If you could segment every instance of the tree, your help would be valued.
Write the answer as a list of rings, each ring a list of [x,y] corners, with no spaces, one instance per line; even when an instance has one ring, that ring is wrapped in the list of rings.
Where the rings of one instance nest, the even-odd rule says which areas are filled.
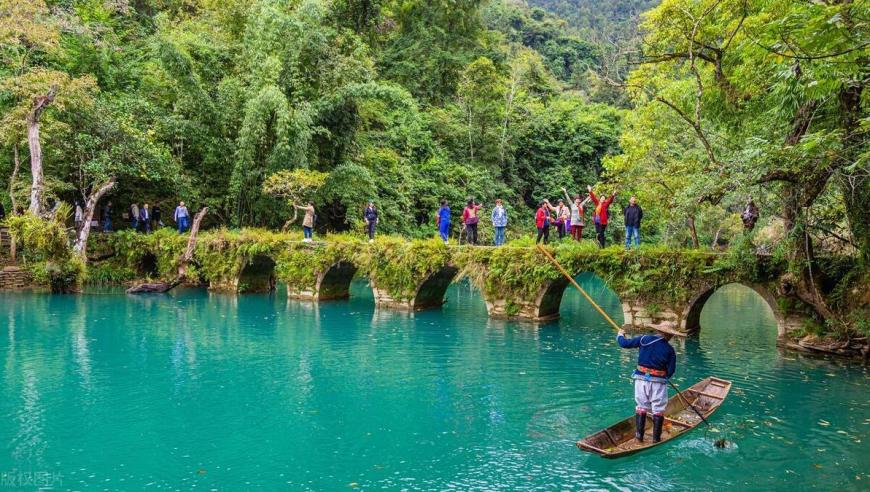
[[[148,186],[161,186],[168,191],[176,188],[182,171],[177,160],[173,159],[167,146],[150,140],[150,107],[140,105],[140,101],[126,97],[117,97],[110,99],[105,97],[96,100],[94,104],[69,110],[59,116],[59,120],[68,131],[59,131],[47,141],[55,153],[64,157],[51,164],[48,169],[53,174],[74,185],[78,199],[84,202],[83,227],[78,231],[74,246],[85,262],[87,244],[91,223],[100,199],[108,192],[120,185],[129,190],[139,190]]]
[[[638,111],[651,114],[664,107],[674,118],[665,120],[671,131],[660,133],[668,148],[675,149],[686,132],[693,137],[687,157],[690,180],[703,186],[695,186],[686,200],[717,205],[752,186],[777,189],[778,206],[786,231],[785,249],[796,273],[788,282],[799,297],[835,323],[838,318],[821,293],[819,271],[812,269],[813,251],[809,233],[814,209],[824,204],[818,200],[832,182],[839,182],[847,219],[843,224],[865,260],[870,256],[870,223],[865,200],[870,190],[867,162],[867,132],[860,125],[868,119],[865,89],[868,78],[866,49],[870,44],[867,24],[856,20],[864,16],[861,5],[851,2],[795,2],[780,0],[749,2],[742,0],[667,0],[647,15],[644,61],[630,76],[629,85]],[[650,128],[634,127],[635,131],[651,134]],[[626,160],[643,159],[639,154],[628,154]]]
[[[65,103],[89,103],[91,90],[95,87],[93,78],[89,76],[74,78],[67,73],[49,68],[46,62],[58,48],[60,33],[56,20],[51,16],[45,3],[40,0],[1,0],[0,5],[0,50],[5,71],[0,83],[0,89],[12,97],[8,102],[8,111],[2,121],[3,131],[13,135],[21,134],[21,126],[25,126],[30,154],[32,182],[29,209],[31,213],[38,215],[42,212],[44,185],[43,158],[40,137],[40,125],[43,112],[54,103],[59,93],[61,97],[56,103],[62,110]],[[17,139],[13,137],[13,145],[17,145]]]
[[[480,162],[494,170],[499,162],[500,127],[504,118],[506,89],[503,78],[489,58],[481,57],[466,67],[462,73],[457,92],[457,99],[465,121],[467,140],[467,159]]]
[[[293,211],[293,216],[284,223],[283,230],[287,228],[298,219],[298,210],[295,205],[313,202],[316,195],[326,182],[327,174],[321,172],[302,169],[296,169],[291,171],[281,170],[269,176],[263,183],[263,192],[275,197],[284,199]]]

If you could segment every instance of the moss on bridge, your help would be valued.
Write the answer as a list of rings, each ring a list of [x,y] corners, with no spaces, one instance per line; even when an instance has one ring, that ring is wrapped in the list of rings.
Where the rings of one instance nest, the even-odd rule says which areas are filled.
[[[237,279],[245,266],[261,255],[275,261],[275,274],[278,279],[301,289],[313,289],[319,275],[340,261],[356,265],[358,274],[366,276],[396,299],[410,299],[422,281],[448,265],[456,267],[478,287],[486,297],[532,298],[544,283],[560,279],[560,272],[530,244],[511,245],[502,247],[448,247],[436,239],[411,241],[386,235],[371,244],[350,235],[328,235],[323,242],[303,243],[299,234],[253,229],[238,231],[220,229],[200,233],[189,275],[215,287]],[[763,265],[755,256],[737,251],[721,254],[698,250],[647,246],[631,251],[615,246],[601,250],[590,242],[561,242],[547,247],[567,270],[575,273],[592,272],[606,282],[618,295],[639,298],[651,303],[671,304],[684,301],[703,284],[768,281],[782,271],[780,266]],[[148,255],[156,258],[157,276],[173,276],[186,246],[186,238],[166,228],[148,235],[125,232],[95,235],[92,251],[97,255],[114,252],[114,257],[91,267],[93,280],[128,280],[141,274],[141,265]]]
[[[201,232],[190,268],[190,276],[215,289],[239,290],[239,279],[247,265],[274,264],[273,276],[287,284],[294,291],[314,291],[325,273],[340,264],[344,266],[343,283],[353,274],[368,277],[378,293],[393,301],[412,303],[427,279],[452,277],[456,269],[480,289],[487,302],[498,303],[504,314],[535,318],[558,312],[558,302],[567,283],[530,240],[519,240],[502,247],[447,246],[435,239],[414,241],[384,235],[372,243],[351,235],[326,235],[321,242],[303,243],[301,234],[252,229],[233,231],[221,229]],[[648,315],[658,312],[677,313],[677,322],[686,325],[687,308],[723,284],[738,282],[769,293],[778,316],[806,320],[806,331],[833,331],[819,315],[788,291],[784,281],[795,268],[782,256],[757,256],[749,242],[736,244],[726,253],[648,245],[628,252],[618,245],[601,250],[591,242],[563,241],[547,247],[567,270],[575,274],[590,272],[601,278],[623,300],[623,308]],[[91,280],[121,281],[142,277],[148,260],[157,265],[153,276],[173,277],[186,245],[186,237],[166,229],[147,235],[125,232],[95,235],[90,254],[114,256],[88,266]],[[818,259],[813,268],[818,273],[831,306],[843,315],[844,326],[866,326],[867,289],[868,275],[850,258]]]

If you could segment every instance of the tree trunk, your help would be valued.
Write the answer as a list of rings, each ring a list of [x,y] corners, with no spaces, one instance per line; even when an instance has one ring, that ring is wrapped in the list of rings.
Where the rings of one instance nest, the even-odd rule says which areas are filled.
[[[95,188],[87,200],[83,216],[83,223],[80,231],[78,231],[77,238],[74,245],[74,250],[78,252],[83,262],[87,263],[88,259],[86,249],[94,213],[98,202],[106,193],[116,185],[115,178],[110,178],[109,181]]]
[[[196,244],[198,232],[201,224],[201,222],[208,211],[208,207],[203,207],[195,216],[192,225],[187,247],[178,267],[178,274],[180,279],[186,277],[187,271],[187,265],[193,256]]]
[[[14,190],[14,185],[17,179],[18,174],[20,170],[20,159],[18,149],[18,143],[16,142],[13,147],[13,154],[14,166],[12,174],[10,177],[9,186],[9,193],[11,204],[11,214],[16,214],[18,210]]]
[[[46,95],[35,97],[33,101],[33,108],[26,118],[28,135],[28,142],[30,151],[32,182],[29,211],[35,215],[40,215],[42,211],[42,203],[44,188],[42,157],[40,141],[40,117],[43,111],[52,103],[56,96],[58,87],[53,84]]]
[[[298,217],[298,210],[295,205],[295,202],[293,205],[293,216],[285,222],[283,226],[282,227],[282,231],[287,231],[289,228],[291,224],[295,223]]]
[[[169,282],[161,281],[138,284],[127,289],[126,293],[130,294],[149,293],[165,293],[179,285],[185,280],[187,273],[187,266],[193,255],[201,222],[209,208],[205,207],[198,212],[194,218],[187,246],[185,252],[180,259],[178,265],[178,276]]]
[[[694,248],[700,248],[700,243],[699,241],[695,224],[695,219],[693,215],[688,215],[688,224],[691,236],[692,242]]]

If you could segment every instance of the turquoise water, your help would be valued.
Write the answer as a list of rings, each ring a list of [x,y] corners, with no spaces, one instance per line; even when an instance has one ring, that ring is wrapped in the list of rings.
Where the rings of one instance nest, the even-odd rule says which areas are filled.
[[[411,315],[374,309],[371,293],[363,281],[355,283],[351,300],[312,305],[288,300],[282,295],[227,296],[181,289],[171,295],[134,297],[105,291],[76,296],[0,294],[0,385],[0,478],[7,487],[31,472],[60,489],[138,489],[448,490],[783,490],[790,489],[867,490],[870,485],[870,372],[861,366],[804,357],[776,350],[774,321],[762,300],[746,289],[731,285],[716,293],[703,312],[701,336],[678,345],[678,384],[686,386],[710,374],[733,380],[732,394],[711,420],[721,433],[707,433],[701,428],[651,451],[611,461],[578,451],[575,440],[633,413],[632,387],[628,377],[636,353],[617,349],[611,332],[575,292],[566,291],[561,320],[543,326],[488,320],[482,298],[467,285],[452,285],[444,309]],[[584,276],[581,281],[618,317],[618,300],[598,282]],[[711,441],[724,435],[736,444],[725,450],[714,449]]]

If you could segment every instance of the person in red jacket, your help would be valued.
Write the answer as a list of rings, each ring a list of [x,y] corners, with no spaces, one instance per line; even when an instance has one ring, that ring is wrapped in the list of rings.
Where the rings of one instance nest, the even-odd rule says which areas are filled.
[[[535,219],[536,225],[538,232],[536,243],[537,244],[543,239],[544,244],[548,244],[550,226],[553,221],[551,213],[557,210],[546,200],[541,201],[539,207],[536,212]]]
[[[606,238],[605,233],[608,220],[609,211],[609,207],[615,198],[616,194],[616,190],[609,198],[603,200],[596,196],[591,186],[587,186],[590,198],[595,206],[593,217],[598,241],[601,248],[605,247]]]

